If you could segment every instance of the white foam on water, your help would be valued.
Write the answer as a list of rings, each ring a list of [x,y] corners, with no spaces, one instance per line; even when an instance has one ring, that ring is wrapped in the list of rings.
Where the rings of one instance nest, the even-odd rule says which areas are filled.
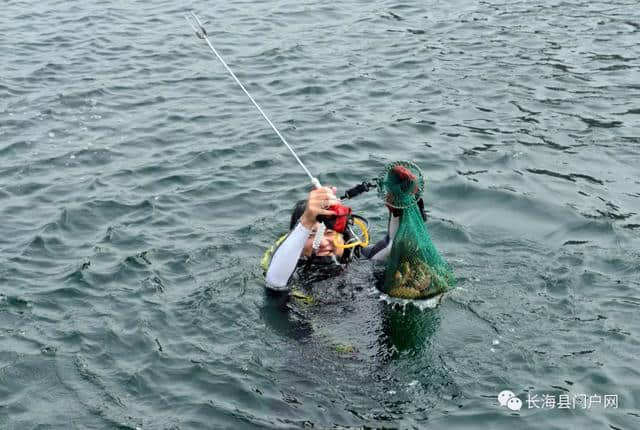
[[[445,297],[445,293],[442,293],[431,298],[424,300],[403,299],[397,298],[392,297],[385,293],[380,293],[379,300],[384,302],[392,306],[396,306],[400,307],[404,310],[409,305],[414,306],[421,310],[430,309],[436,308],[442,301]]]

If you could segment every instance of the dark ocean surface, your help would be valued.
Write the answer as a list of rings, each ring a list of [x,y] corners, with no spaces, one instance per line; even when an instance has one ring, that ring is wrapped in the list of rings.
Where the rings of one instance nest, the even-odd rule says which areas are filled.
[[[0,429],[286,429],[309,428],[494,429],[640,429],[640,8],[637,1],[340,1],[118,2],[4,1],[0,15]],[[382,302],[374,286],[376,269],[365,261],[351,266],[341,285],[325,284],[349,293],[296,312],[283,312],[277,299],[266,296],[259,258],[287,228],[291,207],[309,191],[308,178],[203,42],[196,38],[182,15],[192,8],[204,19],[212,42],[321,182],[342,190],[378,175],[386,163],[407,158],[419,164],[427,180],[425,198],[433,241],[455,270],[459,284],[435,310]],[[387,212],[374,192],[350,201],[355,211],[369,218],[375,240],[385,233]],[[524,403],[518,412],[499,405],[497,394],[508,388]],[[558,403],[566,397],[579,402],[562,409]],[[558,402],[534,406],[536,397]]]

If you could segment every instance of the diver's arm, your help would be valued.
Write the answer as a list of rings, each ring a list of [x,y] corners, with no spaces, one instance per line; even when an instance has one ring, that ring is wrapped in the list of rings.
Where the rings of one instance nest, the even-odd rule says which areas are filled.
[[[275,290],[287,290],[287,284],[296,267],[303,250],[305,243],[311,232],[311,230],[299,223],[291,232],[283,242],[277,249],[272,258],[266,276],[266,287]]]
[[[396,216],[392,214],[391,214],[389,223],[388,228],[388,234],[390,238],[390,243],[392,243],[398,229],[400,221],[401,215],[400,216]]]
[[[388,242],[385,247],[385,248],[380,251],[370,258],[377,261],[385,261],[388,257],[390,253],[393,243],[394,238],[398,229],[400,220],[400,216],[396,216],[392,213],[390,213],[390,218],[388,226],[388,232],[387,236],[388,238]]]
[[[373,260],[382,261],[387,259],[391,249],[393,241],[399,226],[400,215],[395,217],[390,211],[390,219],[388,225],[388,231],[386,236],[374,245],[363,249],[361,254],[365,257]]]

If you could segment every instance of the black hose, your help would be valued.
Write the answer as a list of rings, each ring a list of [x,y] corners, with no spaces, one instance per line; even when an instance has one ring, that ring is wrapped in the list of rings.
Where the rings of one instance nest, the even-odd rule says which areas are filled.
[[[370,190],[372,188],[376,187],[375,183],[365,181],[353,187],[345,191],[345,192],[341,199],[350,199]]]

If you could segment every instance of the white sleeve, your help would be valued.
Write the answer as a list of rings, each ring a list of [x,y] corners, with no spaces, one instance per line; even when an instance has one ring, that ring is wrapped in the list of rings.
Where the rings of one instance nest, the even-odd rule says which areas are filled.
[[[299,223],[298,224],[277,249],[272,258],[266,276],[266,287],[275,290],[287,290],[287,284],[296,267],[303,250],[305,243],[308,238],[311,231]]]
[[[395,217],[391,215],[388,227],[388,235],[389,239],[386,247],[381,250],[371,257],[371,260],[384,261],[388,258],[393,242],[395,236],[399,226],[400,217]]]
[[[388,232],[390,239],[390,243],[392,243],[397,231],[399,227],[400,219],[400,217],[396,217],[392,215],[389,223]]]

